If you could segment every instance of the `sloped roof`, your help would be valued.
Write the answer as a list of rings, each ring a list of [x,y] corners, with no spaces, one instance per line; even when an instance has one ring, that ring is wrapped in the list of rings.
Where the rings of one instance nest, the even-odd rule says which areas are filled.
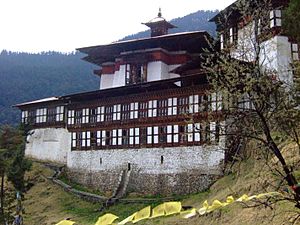
[[[102,45],[87,47],[76,49],[83,53],[88,54],[88,56],[84,57],[83,60],[99,65],[105,62],[114,62],[121,52],[139,50],[143,49],[162,48],[169,51],[186,51],[190,53],[199,53],[203,52],[203,49],[209,49],[210,47],[209,41],[212,43],[213,39],[206,31],[197,31],[195,32],[186,32],[159,36],[146,38],[123,41],[113,43],[106,45]]]

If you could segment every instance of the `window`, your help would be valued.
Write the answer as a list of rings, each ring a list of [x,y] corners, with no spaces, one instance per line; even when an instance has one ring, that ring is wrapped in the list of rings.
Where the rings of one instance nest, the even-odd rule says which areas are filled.
[[[211,110],[214,111],[218,111],[222,110],[222,102],[223,102],[222,98],[222,94],[220,93],[212,93],[211,96]]]
[[[91,145],[91,132],[89,131],[83,131],[85,132],[81,132],[80,141],[82,149],[83,148],[89,148]]]
[[[178,143],[179,139],[179,126],[177,125],[168,125],[167,128],[167,143]]]
[[[60,122],[64,120],[64,106],[57,106],[56,109],[56,121],[59,122]]]
[[[82,120],[82,114],[83,110],[79,109],[81,110],[76,110],[75,113],[75,123],[77,124],[81,124]]]
[[[75,121],[75,110],[69,110],[68,113],[68,125],[73,125]]]
[[[106,144],[106,136],[107,138],[106,134],[106,131],[104,130],[100,131],[97,131],[96,136],[96,143],[98,147],[104,147]]]
[[[238,35],[238,31],[237,26],[233,26],[235,27],[231,27],[229,30],[229,38],[230,44],[237,44]]]
[[[167,116],[168,110],[168,99],[164,99],[162,100],[158,100],[158,104],[157,115],[160,116]]]
[[[90,111],[89,119],[89,123],[96,123],[97,121],[97,108],[91,108]]]
[[[220,34],[220,49],[223,50],[224,48],[224,34]]]
[[[181,114],[187,114],[189,111],[189,97],[187,96],[183,97],[179,97],[178,100],[178,113]]]
[[[77,145],[77,136],[76,132],[72,132],[71,134],[72,140],[71,141],[71,145],[72,149],[76,149]]]
[[[157,115],[157,100],[150,100],[148,103],[148,117],[156,117]]]
[[[211,104],[210,99],[211,99],[210,95],[205,95],[207,94],[200,96],[200,100],[199,98],[200,104],[200,111],[202,112],[206,112],[211,110]]]
[[[169,98],[168,101],[168,114],[169,116],[173,115],[177,115],[177,98]]]
[[[119,103],[118,105],[114,105],[113,108],[113,120],[120,120],[121,118],[121,106]]]
[[[298,44],[294,43],[291,44],[292,50],[292,58],[293,60],[297,60],[298,62],[299,58],[299,55]]]
[[[131,103],[130,106],[130,119],[137,119],[138,117],[138,111],[139,103],[137,102],[133,103]]]
[[[201,140],[201,124],[199,123],[195,123],[194,126],[194,142],[200,142]]]
[[[260,35],[262,31],[262,22],[261,21],[263,20],[259,19],[258,18],[256,25],[257,36],[258,35]]]
[[[89,108],[84,108],[86,109],[82,109],[82,123],[89,123]]]
[[[190,96],[189,97],[189,113],[198,113],[199,111],[199,96],[197,95],[192,95]]]
[[[140,102],[139,105],[139,118],[147,118],[148,114],[148,102]]]
[[[129,131],[129,145],[132,146],[138,146],[140,143],[140,128],[130,128]]]
[[[218,122],[210,122],[210,139],[211,143],[216,144],[220,143],[219,142],[220,132],[220,123]]]
[[[99,107],[97,107],[97,122],[103,122],[104,121],[105,111],[105,107],[103,106]]]
[[[125,81],[126,85],[131,84],[135,84],[148,81],[147,80],[147,65],[141,64],[126,64],[125,69]]]
[[[254,109],[254,106],[250,100],[249,96],[246,94],[244,94],[238,101],[238,108],[239,110]]]
[[[39,108],[41,109],[37,109],[36,112],[36,123],[45,123],[47,119],[47,108]]]
[[[282,25],[281,14],[281,10],[273,10],[271,11],[270,12],[270,26],[271,28],[276,27],[280,27]]]
[[[112,121],[113,117],[113,106],[106,106],[105,109],[105,121]]]
[[[28,122],[28,111],[22,111],[21,115],[22,121],[22,123],[27,124]]]
[[[122,104],[122,112],[121,116],[122,120],[129,120],[130,118],[130,104]]]
[[[148,145],[157,144],[159,143],[159,130],[158,126],[154,126],[156,127],[147,127],[147,143]]]
[[[113,130],[112,131],[112,140],[111,145],[113,146],[122,145],[122,129],[115,129]]]

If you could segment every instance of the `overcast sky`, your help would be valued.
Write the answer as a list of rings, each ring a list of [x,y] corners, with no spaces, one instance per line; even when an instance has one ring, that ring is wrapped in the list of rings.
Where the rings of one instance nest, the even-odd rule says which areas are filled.
[[[190,13],[200,10],[208,10],[221,9],[231,4],[235,0],[105,0],[107,1],[99,0],[0,0],[0,50],[5,49],[13,51],[38,52],[52,50],[64,52],[74,51],[75,48],[110,43],[130,34],[145,30],[147,28],[140,22],[147,22],[156,16],[159,8],[161,6],[163,16],[168,20],[184,16]]]

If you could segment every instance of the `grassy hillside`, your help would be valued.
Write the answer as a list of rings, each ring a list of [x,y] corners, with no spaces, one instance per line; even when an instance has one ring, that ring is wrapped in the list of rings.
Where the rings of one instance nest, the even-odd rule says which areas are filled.
[[[34,168],[30,175],[35,184],[30,190],[26,196],[27,199],[24,203],[26,212],[25,217],[26,224],[52,224],[65,218],[71,218],[79,224],[84,225],[94,224],[98,217],[103,214],[109,212],[116,214],[122,219],[127,217],[132,213],[146,206],[146,204],[118,204],[101,213],[97,212],[99,205],[85,202],[65,192],[59,187],[46,180],[42,175],[47,176],[52,172],[38,164],[34,164]],[[234,165],[232,172],[216,182],[210,189],[205,192],[183,197],[183,205],[196,207],[200,208],[204,200],[208,199],[210,203],[215,199],[224,200],[229,194],[237,197],[243,194],[255,194],[269,191],[273,191],[280,185],[280,179],[274,173],[270,171],[270,168],[276,168],[276,161],[271,159],[268,166],[262,156],[256,154],[254,159],[247,159],[239,162]],[[255,202],[249,203],[250,208],[243,204],[233,204],[227,207],[204,216],[187,219],[183,219],[179,216],[175,216],[140,222],[139,224],[168,224],[187,225],[210,224],[215,225],[219,224],[238,225],[243,224],[247,225],[274,224],[293,224],[291,222],[300,211],[295,209],[292,203],[283,201],[269,207],[262,205],[255,207],[250,207],[256,204]],[[289,163],[295,165],[297,170],[296,173],[300,177],[300,158],[295,156],[298,150],[295,145],[289,144],[284,149],[284,153],[289,159]],[[282,191],[282,187],[278,190]]]

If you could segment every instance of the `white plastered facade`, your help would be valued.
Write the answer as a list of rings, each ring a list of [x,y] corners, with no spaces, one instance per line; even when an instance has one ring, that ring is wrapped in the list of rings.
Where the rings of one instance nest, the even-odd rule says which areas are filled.
[[[35,129],[29,132],[32,133],[27,136],[26,150],[25,152],[26,156],[46,161],[50,161],[65,164],[67,164],[67,156],[71,149],[71,135],[66,128],[43,128],[41,129]]]

